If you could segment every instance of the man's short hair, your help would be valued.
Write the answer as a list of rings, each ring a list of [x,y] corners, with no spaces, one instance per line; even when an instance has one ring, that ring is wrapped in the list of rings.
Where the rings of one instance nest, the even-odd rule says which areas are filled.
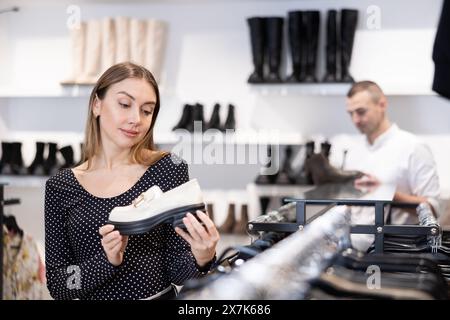
[[[377,83],[373,82],[374,81],[364,80],[366,81],[361,81],[354,83],[350,89],[347,94],[347,97],[350,98],[354,96],[356,94],[363,91],[368,91],[371,96],[374,103],[378,103],[380,99],[384,94],[382,90]]]

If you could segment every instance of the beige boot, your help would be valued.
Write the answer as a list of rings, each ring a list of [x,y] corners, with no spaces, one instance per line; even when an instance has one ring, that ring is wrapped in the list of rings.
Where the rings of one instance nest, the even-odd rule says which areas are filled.
[[[157,81],[160,81],[165,51],[167,34],[167,26],[165,22],[154,20],[147,20],[146,49],[146,54],[145,67],[149,69],[154,76]]]
[[[116,63],[126,62],[130,60],[130,40],[129,23],[130,19],[127,17],[118,17],[115,19],[116,31]]]
[[[116,52],[116,38],[115,21],[111,18],[108,17],[101,20],[101,35],[102,39],[101,52],[101,74],[113,65],[115,64],[116,58],[115,60]]]
[[[233,203],[229,204],[227,216],[224,223],[218,228],[219,233],[223,234],[226,233],[230,233],[232,232],[236,221],[235,220],[235,205],[236,204]]]
[[[101,49],[102,38],[101,35],[101,24],[100,20],[91,20],[87,22],[87,27],[85,47],[85,62],[83,71],[81,77],[76,81],[80,84],[84,84],[88,85],[95,84],[100,74],[101,62],[100,63]]]
[[[247,234],[248,214],[248,205],[246,204],[242,204],[241,209],[241,213],[240,218],[235,225],[233,229],[233,233],[236,234],[244,235]]]
[[[86,23],[81,21],[79,28],[74,28],[70,29],[70,42],[71,58],[70,75],[60,83],[66,85],[72,85],[76,83],[77,79],[79,79],[84,68],[85,56],[85,49]]]
[[[207,212],[208,216],[213,223],[215,224],[214,213],[214,208],[212,203],[207,203]]]
[[[135,19],[131,19],[130,22],[130,61],[139,65],[145,66],[145,62],[146,46],[145,42],[146,38],[146,34],[147,30],[146,21],[142,20]]]

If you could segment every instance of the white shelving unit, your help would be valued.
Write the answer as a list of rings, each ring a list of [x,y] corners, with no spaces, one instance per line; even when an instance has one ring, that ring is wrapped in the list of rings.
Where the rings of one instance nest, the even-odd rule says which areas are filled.
[[[43,176],[24,176],[4,175],[0,175],[0,183],[7,183],[8,187],[19,188],[42,188],[45,186],[45,182],[47,181],[49,177]]]

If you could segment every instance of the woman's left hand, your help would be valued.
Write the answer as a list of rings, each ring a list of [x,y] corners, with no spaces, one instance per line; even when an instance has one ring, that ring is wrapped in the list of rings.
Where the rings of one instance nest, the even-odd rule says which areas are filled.
[[[202,267],[212,260],[215,255],[216,246],[219,240],[219,233],[211,219],[206,214],[201,211],[196,211],[197,216],[201,222],[200,222],[189,212],[183,220],[188,232],[183,231],[181,228],[176,227],[175,230],[180,236],[190,244],[192,252],[199,266]],[[200,223],[203,222],[204,226]]]

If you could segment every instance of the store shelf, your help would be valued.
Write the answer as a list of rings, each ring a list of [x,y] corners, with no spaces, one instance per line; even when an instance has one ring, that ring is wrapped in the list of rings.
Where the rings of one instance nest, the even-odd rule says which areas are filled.
[[[351,84],[345,83],[280,83],[278,84],[249,84],[250,89],[252,93],[256,93],[265,96],[278,96],[301,95],[321,95],[325,96],[332,95],[345,95],[350,88]]]
[[[203,134],[199,133],[191,134],[186,131],[182,131],[165,133],[154,133],[155,144],[176,144],[180,143],[189,144],[203,144],[207,145],[211,143],[224,144],[251,145],[257,145],[261,144],[266,145],[296,145],[304,143],[304,137],[299,133],[287,133],[279,132],[276,130],[263,130],[259,131],[243,130],[238,129],[233,133],[204,132]]]
[[[78,97],[82,98],[89,97],[94,85],[62,85],[61,86],[41,88],[30,88],[28,87],[24,88],[17,86],[4,87],[0,87],[0,98],[65,98]]]
[[[6,183],[8,187],[33,188],[41,188],[45,187],[45,183],[50,178],[46,176],[22,176],[4,175],[0,175],[0,183]]]
[[[57,85],[53,87],[33,88],[28,87],[12,86],[4,86],[0,87],[0,98],[89,98],[92,91],[94,87],[94,84],[66,84],[64,85]],[[173,95],[175,94],[174,90],[168,89],[163,86],[159,86],[159,90],[161,95]]]
[[[313,185],[260,185],[253,183],[247,184],[247,190],[250,194],[254,194],[258,196],[275,197],[297,197],[308,191],[312,190],[316,187]]]
[[[301,95],[322,96],[345,96],[351,87],[351,83],[280,83],[278,84],[249,84],[250,92],[265,96],[273,96],[277,97]],[[436,96],[435,92],[428,88],[418,87],[386,87],[384,91],[386,95],[395,96],[404,96],[408,95],[413,96]]]

